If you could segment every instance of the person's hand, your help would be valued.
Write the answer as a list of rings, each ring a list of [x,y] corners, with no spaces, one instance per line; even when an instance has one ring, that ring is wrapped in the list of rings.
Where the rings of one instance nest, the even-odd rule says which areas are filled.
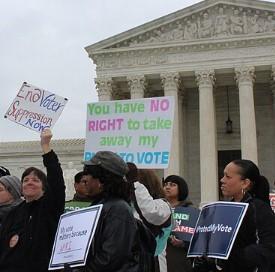
[[[170,238],[170,242],[173,246],[178,247],[183,247],[184,243],[182,240],[178,239],[173,235],[171,235]]]
[[[225,265],[225,261],[221,259],[215,259],[215,262],[216,268],[218,271],[222,271],[223,270]]]
[[[51,137],[52,139],[52,134],[51,130],[47,128],[42,131],[40,136],[41,140],[41,146],[44,153],[47,153],[51,151],[50,145]]]
[[[195,257],[193,263],[193,270],[191,271],[196,272],[206,272],[210,271],[209,264],[208,266],[207,258],[203,257]]]

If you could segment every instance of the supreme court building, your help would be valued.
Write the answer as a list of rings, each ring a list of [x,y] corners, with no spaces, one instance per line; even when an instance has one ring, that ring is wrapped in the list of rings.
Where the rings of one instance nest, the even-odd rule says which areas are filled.
[[[197,204],[217,200],[219,192],[219,179],[227,162],[237,158],[251,159],[260,167],[262,174],[268,178],[272,186],[275,176],[275,3],[252,0],[206,0],[91,45],[85,48],[96,67],[97,76],[95,80],[100,101],[161,96],[174,96],[176,100],[175,114],[170,165],[161,175],[181,174],[188,182],[192,201]],[[0,143],[0,164],[16,168],[15,158],[18,166],[24,159],[28,162],[41,161],[37,154],[38,143],[29,142],[30,148],[27,143],[10,144]],[[80,164],[83,155],[84,139],[72,140],[56,141],[55,149],[58,154],[61,149],[61,162],[66,163],[73,160],[77,169],[82,169]]]
[[[174,96],[176,101],[173,138],[169,169],[164,170],[164,175],[179,174],[186,178],[189,184],[191,198],[197,202],[206,202],[218,199],[218,180],[226,163],[236,158],[247,158],[258,164],[262,172],[272,183],[275,178],[275,120],[274,116],[275,106],[275,3],[252,0],[206,0],[196,4],[86,47],[89,56],[96,65],[97,78],[95,80],[100,101],[161,96]]]

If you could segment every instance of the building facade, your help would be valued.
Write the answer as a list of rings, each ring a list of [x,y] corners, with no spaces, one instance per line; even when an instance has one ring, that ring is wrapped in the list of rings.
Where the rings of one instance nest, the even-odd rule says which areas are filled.
[[[208,202],[218,199],[219,189],[218,181],[227,162],[235,158],[247,158],[258,164],[263,174],[272,182],[275,176],[274,164],[275,160],[275,121],[274,117],[275,99],[275,3],[252,0],[206,0],[199,3],[86,47],[89,56],[96,65],[97,78],[95,80],[100,101],[108,100],[129,99],[158,96],[174,96],[176,100],[173,140],[169,168],[164,170],[164,175],[179,174],[185,177],[189,183],[191,196],[197,202]]]
[[[179,174],[186,178],[189,185],[191,198],[196,203],[213,201],[219,198],[219,179],[227,162],[237,158],[244,158],[253,160],[272,184],[275,178],[275,3],[252,0],[206,0],[199,3],[86,47],[89,56],[96,65],[97,78],[95,80],[100,101],[109,100],[130,99],[159,96],[174,96],[176,100],[173,139],[169,168],[159,175]],[[23,142],[19,143],[1,143],[0,165],[6,166],[15,174],[21,175],[22,171],[30,165],[42,167],[42,163],[39,142]],[[59,155],[64,169],[75,168],[80,171],[85,139],[53,141],[53,146]]]

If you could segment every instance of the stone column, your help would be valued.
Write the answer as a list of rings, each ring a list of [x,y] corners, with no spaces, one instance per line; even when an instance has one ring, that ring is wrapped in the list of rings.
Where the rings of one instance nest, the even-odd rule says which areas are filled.
[[[273,107],[274,117],[275,115],[275,65],[272,65],[271,80],[271,89],[272,95]]]
[[[271,80],[270,86],[271,88],[272,101],[273,105],[272,110],[272,116],[273,117],[272,121],[274,125],[275,119],[275,65],[272,65]],[[273,166],[275,163],[275,126],[273,125],[272,138],[272,142],[273,158],[272,156],[273,162]],[[273,188],[273,192],[275,192],[275,183],[274,181]],[[275,173],[275,172],[274,168],[273,171],[273,177]]]
[[[98,93],[98,97],[99,101],[108,101],[112,100],[112,92],[113,86],[112,88],[113,82],[112,78],[96,78],[95,80],[96,88]]]
[[[137,75],[135,76],[129,76],[127,77],[128,85],[129,86],[131,99],[137,99],[144,98],[145,86],[145,79],[144,75]]]
[[[180,152],[179,156],[180,160],[180,173],[179,171],[180,176],[186,177],[185,176],[186,166],[185,153],[184,146],[185,148],[186,140],[186,100],[184,87],[181,83],[180,86],[178,96],[179,118],[178,124],[179,122],[179,148]]]
[[[197,84],[199,88],[199,114],[200,136],[200,166],[201,188],[201,203],[202,205],[209,202],[218,200],[218,186],[217,163],[216,123],[215,112],[215,105],[214,100],[213,87],[215,79],[214,75],[214,71],[210,70],[211,71],[197,71],[195,72]]]
[[[180,78],[178,73],[163,73],[165,74],[161,74],[161,78],[165,96],[174,96],[175,100],[174,116],[173,129],[172,140],[171,144],[170,157],[169,166],[168,168],[164,170],[164,175],[165,177],[172,174],[179,175],[180,173],[180,163],[181,165],[180,156],[180,152],[181,152],[179,144],[180,143],[179,138],[179,122],[178,91],[180,79]]]
[[[252,160],[256,164],[258,164],[257,141],[256,127],[255,110],[253,90],[253,84],[255,80],[254,67],[246,67],[242,66],[242,67],[235,68],[236,77],[237,83],[239,90],[239,97],[240,117],[241,139],[241,144],[242,158]]]

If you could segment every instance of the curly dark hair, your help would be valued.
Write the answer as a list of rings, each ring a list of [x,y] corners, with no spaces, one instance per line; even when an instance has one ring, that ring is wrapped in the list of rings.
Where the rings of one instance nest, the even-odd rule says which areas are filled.
[[[120,198],[130,203],[130,184],[124,177],[120,176],[117,175],[103,168],[99,165],[85,165],[84,168],[84,175],[90,175],[94,178],[97,178],[103,185],[103,195],[108,198],[109,197],[115,197]]]

